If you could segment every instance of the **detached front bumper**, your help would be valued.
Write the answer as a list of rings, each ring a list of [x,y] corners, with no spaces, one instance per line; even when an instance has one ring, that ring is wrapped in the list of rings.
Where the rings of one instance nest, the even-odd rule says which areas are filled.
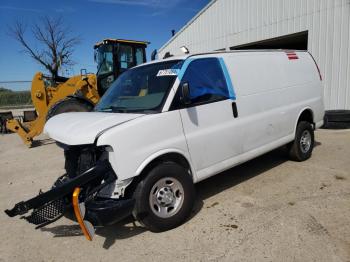
[[[108,161],[100,161],[93,167],[72,179],[61,180],[50,190],[44,193],[40,192],[39,195],[31,199],[17,203],[13,208],[5,211],[8,216],[13,217],[19,215],[30,223],[35,224],[37,229],[47,225],[57,220],[63,216],[68,208],[73,204],[74,213],[81,228],[87,239],[92,240],[95,226],[101,226],[113,224],[121,220],[130,215],[134,206],[134,199],[121,200],[109,199],[99,199],[95,197],[96,193],[110,183],[115,181],[117,178]],[[30,215],[24,216],[29,210],[33,210]]]

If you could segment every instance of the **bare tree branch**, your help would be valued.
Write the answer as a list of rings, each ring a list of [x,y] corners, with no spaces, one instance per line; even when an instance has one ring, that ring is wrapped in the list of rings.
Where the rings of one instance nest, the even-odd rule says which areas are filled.
[[[79,37],[70,36],[68,35],[69,29],[64,27],[63,19],[59,18],[54,19],[47,17],[40,18],[40,23],[33,24],[31,30],[32,35],[36,39],[40,49],[38,50],[31,45],[29,43],[25,37],[26,29],[23,23],[17,21],[9,31],[11,36],[21,44],[25,53],[26,53],[51,73],[52,77],[57,77],[60,67],[69,66],[73,65],[72,56],[75,47],[80,41]]]

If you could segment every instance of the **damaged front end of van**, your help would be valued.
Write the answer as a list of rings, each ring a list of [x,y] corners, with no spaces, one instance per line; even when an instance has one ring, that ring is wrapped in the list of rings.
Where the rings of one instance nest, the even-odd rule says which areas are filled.
[[[21,218],[35,225],[37,229],[53,223],[73,210],[76,220],[79,224],[83,233],[88,240],[92,240],[96,227],[109,225],[118,222],[131,214],[134,204],[134,199],[116,199],[107,197],[102,193],[112,186],[114,188],[117,177],[108,160],[104,158],[104,149],[93,145],[83,147],[75,146],[65,149],[65,153],[74,153],[77,157],[77,166],[70,168],[71,172],[64,175],[58,178],[50,190],[43,192],[41,190],[37,196],[26,201],[19,202],[11,209],[4,210],[9,217],[21,216]],[[86,170],[82,172],[79,170]]]
[[[132,178],[121,179],[111,163],[110,154],[113,154],[113,147],[106,145],[98,145],[98,140],[110,129],[142,116],[142,114],[113,114],[97,112],[73,112],[60,114],[47,121],[44,132],[55,141],[58,146],[63,149],[65,158],[65,167],[66,173],[53,182],[51,189],[45,192],[40,191],[38,195],[26,201],[19,202],[11,209],[5,210],[6,214],[11,217],[20,216],[30,223],[36,225],[36,229],[49,225],[64,216],[71,218],[73,212],[86,238],[91,241],[95,231],[95,227],[99,227],[113,224],[131,215],[134,207],[134,198],[124,195],[126,187],[132,182]]]

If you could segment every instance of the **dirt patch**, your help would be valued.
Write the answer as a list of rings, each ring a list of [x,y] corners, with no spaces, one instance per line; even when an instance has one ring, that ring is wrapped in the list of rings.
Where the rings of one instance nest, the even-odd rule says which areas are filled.
[[[339,175],[336,175],[334,176],[336,180],[345,180],[347,179],[343,176]]]
[[[227,229],[225,230],[236,229],[238,228],[238,225],[234,224],[223,224],[225,225],[220,225],[220,227],[223,227]]]
[[[208,206],[207,207],[207,208],[211,208],[216,206],[220,204],[218,202],[214,202],[214,203]]]

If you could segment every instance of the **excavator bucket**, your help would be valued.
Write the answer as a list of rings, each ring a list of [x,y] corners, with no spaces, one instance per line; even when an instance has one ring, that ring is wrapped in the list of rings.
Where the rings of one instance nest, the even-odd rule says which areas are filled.
[[[32,138],[42,132],[42,129],[38,128],[37,127],[39,122],[39,126],[40,124],[40,119],[38,119],[32,122],[29,122],[27,127],[23,124],[17,119],[10,119],[6,121],[6,129],[10,130],[18,134],[26,145],[29,147],[31,147],[33,140]],[[44,125],[44,123],[41,124]]]

